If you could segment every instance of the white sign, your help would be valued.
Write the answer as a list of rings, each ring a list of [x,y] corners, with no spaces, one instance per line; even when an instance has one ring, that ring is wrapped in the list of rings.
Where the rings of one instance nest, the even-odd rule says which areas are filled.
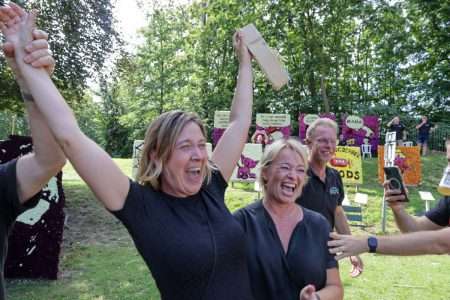
[[[306,125],[310,125],[316,120],[320,117],[319,116],[315,114],[306,114],[303,119],[303,121]]]
[[[230,111],[215,111],[214,120],[214,128],[227,128],[229,124],[230,115]]]
[[[283,127],[290,126],[290,115],[288,114],[262,114],[258,113],[256,117],[256,124],[261,127]]]
[[[350,116],[348,116],[345,120],[347,127],[357,130],[362,128],[364,125],[363,119],[358,116],[352,115]]]

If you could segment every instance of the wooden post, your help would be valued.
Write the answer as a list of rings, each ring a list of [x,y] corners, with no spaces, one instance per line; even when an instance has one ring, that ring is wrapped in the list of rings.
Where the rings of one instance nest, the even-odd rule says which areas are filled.
[[[14,135],[15,134],[16,124],[17,119],[16,118],[16,114],[13,114],[11,124],[11,135]]]

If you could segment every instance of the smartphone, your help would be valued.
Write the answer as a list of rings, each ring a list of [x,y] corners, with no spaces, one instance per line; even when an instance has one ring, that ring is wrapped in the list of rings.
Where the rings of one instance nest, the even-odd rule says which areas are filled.
[[[402,176],[398,167],[396,166],[392,166],[394,167],[384,167],[384,170],[386,178],[389,182],[389,188],[391,189],[395,189],[400,190],[403,195],[405,196],[404,202],[408,202],[409,200],[407,196],[407,195],[403,181]]]

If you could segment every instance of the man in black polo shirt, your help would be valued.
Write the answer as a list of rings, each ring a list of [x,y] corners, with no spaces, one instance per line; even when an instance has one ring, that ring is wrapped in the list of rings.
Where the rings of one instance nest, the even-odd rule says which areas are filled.
[[[338,254],[335,259],[340,259],[349,256],[368,252],[391,255],[406,255],[441,254],[450,254],[450,196],[445,196],[439,201],[438,205],[429,211],[424,216],[418,217],[414,217],[408,214],[405,209],[404,195],[401,194],[399,190],[390,190],[388,182],[385,182],[385,198],[392,210],[398,227],[404,234],[383,237],[351,236],[332,234],[333,241],[327,242],[330,247],[330,252]],[[450,139],[446,140],[448,165],[450,168]]]
[[[32,96],[28,93],[27,85],[18,70],[11,44],[6,43],[3,47],[8,63],[14,74],[21,90],[24,99],[34,143],[34,152],[7,163],[0,162],[0,300],[5,299],[3,270],[7,252],[8,235],[17,216],[26,209],[36,204],[40,189],[64,166],[65,158],[59,146],[55,141],[41,114],[32,101]],[[41,31],[35,30],[33,34],[36,40],[28,45],[31,59],[30,64],[34,62],[36,67],[44,67],[50,74],[54,68],[54,61],[47,49],[47,34]],[[9,16],[0,11],[0,22],[7,23]],[[7,37],[8,30],[15,30],[10,27],[2,30]]]
[[[417,130],[418,128],[418,138],[417,142],[419,147],[421,151],[421,156],[426,156],[428,151],[428,143],[430,132],[434,129],[435,125],[429,121],[427,115],[426,117],[425,115],[421,117],[421,121],[416,127]]]
[[[402,146],[403,146],[403,142],[405,131],[405,127],[400,121],[400,120],[399,116],[395,116],[387,125],[389,129],[390,132],[396,132],[396,137],[397,145]]]
[[[308,173],[309,179],[303,189],[302,196],[296,201],[302,206],[320,213],[329,221],[331,228],[335,228],[338,233],[343,234],[351,234],[350,228],[344,211],[341,205],[345,195],[342,181],[338,171],[327,166],[327,164],[333,157],[336,151],[337,133],[337,126],[335,122],[327,118],[319,118],[308,127],[306,134],[306,143],[309,149],[309,166]],[[351,257],[350,260],[353,266],[353,268],[351,272],[352,276],[357,276],[363,271],[363,264],[360,257]]]

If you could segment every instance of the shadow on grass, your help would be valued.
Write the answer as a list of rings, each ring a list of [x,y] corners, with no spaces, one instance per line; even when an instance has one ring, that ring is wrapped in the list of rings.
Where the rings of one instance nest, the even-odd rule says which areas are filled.
[[[75,247],[64,253],[61,268],[61,279],[54,281],[39,281],[21,280],[7,281],[8,299],[18,299],[102,299],[160,299],[158,291],[144,262],[132,245],[128,247],[106,246],[83,246]]]

